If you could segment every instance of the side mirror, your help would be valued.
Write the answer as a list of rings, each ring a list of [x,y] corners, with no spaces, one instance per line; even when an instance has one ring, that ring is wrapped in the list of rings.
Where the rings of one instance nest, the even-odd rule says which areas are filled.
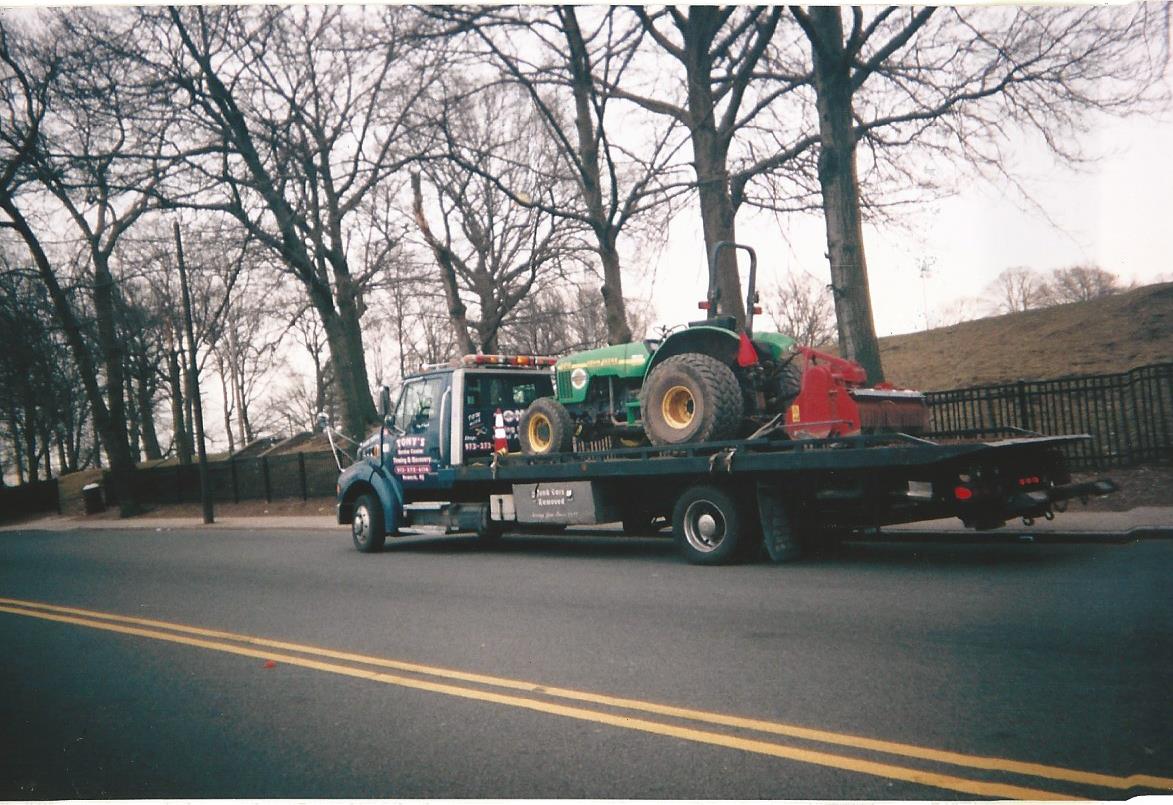
[[[385,419],[390,414],[391,408],[390,390],[388,386],[384,385],[380,387],[378,406],[378,412],[379,416]]]

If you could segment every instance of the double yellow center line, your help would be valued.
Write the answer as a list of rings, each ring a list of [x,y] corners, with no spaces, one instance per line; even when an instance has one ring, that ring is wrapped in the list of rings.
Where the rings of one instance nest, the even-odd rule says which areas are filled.
[[[1173,790],[1173,779],[1149,775],[1118,776],[999,758],[970,755],[787,724],[592,693],[342,651],[154,620],[0,597],[0,612],[206,649],[403,687],[527,710],[885,778],[996,799],[1076,799],[1072,795],[1033,787],[966,777],[777,742],[773,736],[991,773],[1016,775],[1043,781],[1125,791],[1133,789]],[[715,726],[736,732],[717,731]]]

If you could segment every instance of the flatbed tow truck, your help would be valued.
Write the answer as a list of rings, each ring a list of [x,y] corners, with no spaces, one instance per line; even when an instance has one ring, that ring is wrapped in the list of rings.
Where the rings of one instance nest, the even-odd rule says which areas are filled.
[[[723,564],[763,553],[777,563],[798,558],[804,546],[884,526],[953,516],[977,530],[997,528],[1010,519],[1051,518],[1071,500],[1109,494],[1117,489],[1110,479],[1072,484],[1060,449],[1089,435],[1046,436],[1015,430],[917,434],[891,433],[804,439],[775,434],[735,440],[529,455],[519,453],[518,422],[535,398],[552,395],[552,358],[476,355],[407,377],[394,408],[387,387],[381,389],[379,407],[384,423],[379,432],[359,445],[355,462],[340,473],[337,490],[337,522],[350,525],[353,542],[359,551],[376,552],[405,528],[436,527],[447,533],[468,531],[489,542],[508,530],[556,530],[571,525],[622,522],[624,534],[654,534],[667,525],[686,560],[699,564]]]

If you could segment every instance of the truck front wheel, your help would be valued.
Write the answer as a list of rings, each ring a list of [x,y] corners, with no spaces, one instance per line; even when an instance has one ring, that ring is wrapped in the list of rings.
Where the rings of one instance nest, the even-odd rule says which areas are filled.
[[[552,453],[569,452],[572,448],[574,425],[569,413],[563,405],[551,398],[537,398],[523,413],[518,429],[522,452],[528,455],[540,455]]]
[[[718,487],[707,485],[696,485],[685,491],[678,500],[673,511],[673,535],[679,549],[688,561],[695,564],[715,565],[728,563],[738,558],[742,544],[751,539],[752,521],[744,515],[743,509],[736,498]]]
[[[368,553],[381,551],[385,544],[386,534],[382,509],[377,499],[368,493],[359,497],[355,504],[351,526],[353,544],[361,552]]]

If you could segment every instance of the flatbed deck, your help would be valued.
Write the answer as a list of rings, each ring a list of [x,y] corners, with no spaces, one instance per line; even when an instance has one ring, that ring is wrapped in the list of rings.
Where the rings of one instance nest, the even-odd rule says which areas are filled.
[[[1043,436],[1024,434],[984,441],[953,432],[920,436],[897,434],[797,441],[769,439],[719,441],[666,447],[617,448],[612,450],[533,456],[520,454],[496,455],[493,460],[453,468],[454,479],[461,482],[489,481],[526,482],[636,478],[679,475],[834,472],[897,469],[905,473],[911,468],[926,467],[999,453],[1057,447],[1090,439],[1086,434]]]

